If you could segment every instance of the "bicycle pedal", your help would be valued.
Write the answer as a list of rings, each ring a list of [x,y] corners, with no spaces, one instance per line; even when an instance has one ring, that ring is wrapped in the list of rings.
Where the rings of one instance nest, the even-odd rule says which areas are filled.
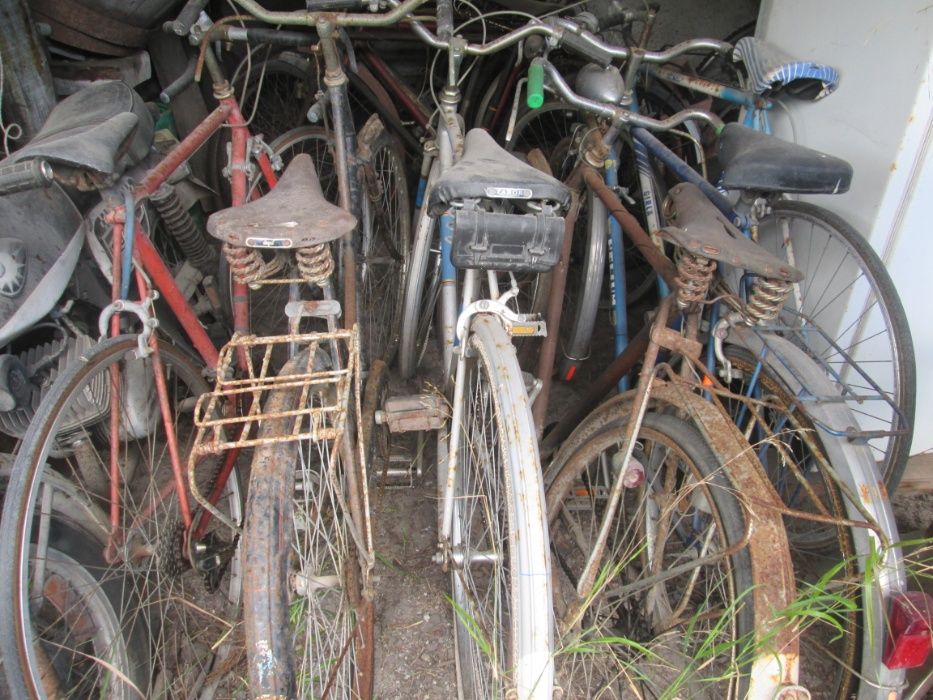
[[[448,416],[448,405],[444,398],[436,394],[417,394],[413,395],[395,396],[386,400],[383,409],[376,412],[375,417],[377,424],[385,425],[391,433],[399,433],[438,430],[443,426]]]

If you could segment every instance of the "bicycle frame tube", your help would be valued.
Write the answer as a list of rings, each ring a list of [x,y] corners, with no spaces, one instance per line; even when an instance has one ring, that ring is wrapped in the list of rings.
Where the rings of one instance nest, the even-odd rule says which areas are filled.
[[[608,218],[609,228],[610,278],[611,301],[613,309],[615,337],[615,352],[617,357],[623,352],[628,342],[625,265],[621,225],[611,214]],[[604,165],[604,174],[606,185],[612,188],[618,187],[618,172],[619,151],[617,143],[610,147],[610,154]],[[628,377],[623,375],[618,384],[619,392],[628,390]]]
[[[343,70],[334,37],[335,26],[331,21],[321,20],[316,24],[325,63],[325,78],[333,117],[335,162],[340,206],[361,219],[362,188],[359,175],[359,167],[355,155],[355,132],[350,111],[347,88],[348,78]],[[342,241],[342,263],[344,290],[343,309],[345,328],[352,328],[359,316],[357,288],[357,273],[356,256],[359,245],[359,226],[346,235]]]

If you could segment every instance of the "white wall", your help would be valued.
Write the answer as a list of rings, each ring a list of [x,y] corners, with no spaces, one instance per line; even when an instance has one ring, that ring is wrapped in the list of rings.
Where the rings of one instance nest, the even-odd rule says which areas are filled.
[[[917,412],[912,453],[933,449],[933,279],[933,122],[933,4],[928,0],[897,0],[883,4],[869,0],[762,0],[757,35],[801,58],[809,58],[835,66],[842,73],[838,91],[817,103],[792,103],[790,107],[798,142],[850,160],[856,173],[850,191],[844,195],[813,198],[819,204],[837,212],[863,233],[886,262],[907,311],[917,357]],[[777,114],[773,120],[776,134],[792,138],[787,119]]]

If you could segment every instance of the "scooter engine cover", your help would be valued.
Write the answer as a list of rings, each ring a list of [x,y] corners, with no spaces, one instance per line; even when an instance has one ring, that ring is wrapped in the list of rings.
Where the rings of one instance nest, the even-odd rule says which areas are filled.
[[[74,272],[85,237],[85,224],[78,210],[61,188],[54,184],[50,187],[25,191],[0,197],[0,348],[44,317],[59,300]]]

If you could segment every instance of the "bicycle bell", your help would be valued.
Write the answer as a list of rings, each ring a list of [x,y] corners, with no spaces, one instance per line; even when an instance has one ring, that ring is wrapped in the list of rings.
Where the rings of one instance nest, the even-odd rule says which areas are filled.
[[[579,70],[575,83],[575,89],[578,94],[586,98],[604,103],[619,104],[625,91],[624,81],[617,69],[612,66],[602,68],[594,63],[588,63]]]

